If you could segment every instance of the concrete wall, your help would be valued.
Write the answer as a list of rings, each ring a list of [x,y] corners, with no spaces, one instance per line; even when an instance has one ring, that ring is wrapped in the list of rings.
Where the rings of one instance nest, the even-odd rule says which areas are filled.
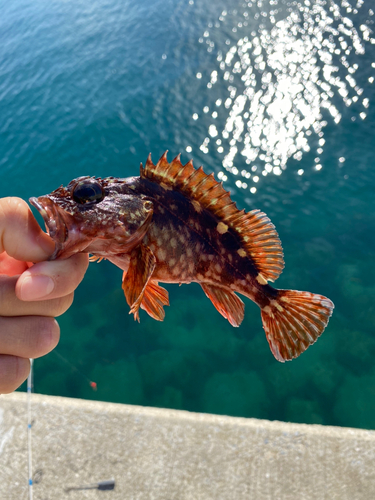
[[[220,416],[71,399],[32,394],[33,444],[34,499],[46,500],[77,499],[206,500],[300,500],[306,499],[375,500],[375,431],[294,424]],[[26,394],[0,395],[0,500],[19,500],[28,498]],[[114,477],[117,485],[113,491],[84,490],[65,492],[65,488],[96,482]]]

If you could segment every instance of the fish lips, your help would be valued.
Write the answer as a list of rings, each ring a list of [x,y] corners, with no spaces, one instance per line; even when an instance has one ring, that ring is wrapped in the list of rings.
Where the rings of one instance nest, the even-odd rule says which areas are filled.
[[[38,210],[44,221],[48,235],[55,241],[55,250],[48,260],[55,260],[64,249],[64,243],[67,239],[68,231],[66,224],[58,206],[47,196],[42,196],[37,198],[35,197],[29,198],[29,203]]]

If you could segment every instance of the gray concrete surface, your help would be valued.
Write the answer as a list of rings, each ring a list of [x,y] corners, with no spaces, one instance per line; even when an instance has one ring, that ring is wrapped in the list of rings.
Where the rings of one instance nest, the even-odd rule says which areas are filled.
[[[310,499],[375,500],[375,431],[294,424],[220,416],[71,399],[32,394],[33,438],[32,443],[34,479],[34,499],[41,500],[79,499],[206,500],[297,500]],[[27,427],[26,394],[16,393],[0,397],[0,500],[20,500],[28,498],[27,479]],[[65,488],[113,478],[117,481],[114,491],[85,490],[65,492]]]

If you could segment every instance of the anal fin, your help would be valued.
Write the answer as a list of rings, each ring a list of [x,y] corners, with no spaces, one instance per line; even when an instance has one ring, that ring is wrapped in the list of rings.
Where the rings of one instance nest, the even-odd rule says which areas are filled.
[[[161,287],[156,281],[150,280],[147,285],[144,291],[143,299],[141,303],[141,308],[145,310],[152,318],[159,321],[163,321],[165,314],[163,307],[169,304],[168,291]]]
[[[205,294],[211,301],[220,314],[229,321],[232,326],[237,327],[241,324],[244,316],[244,302],[234,293],[226,288],[203,283],[201,286]]]
[[[156,259],[151,250],[147,246],[140,244],[131,251],[128,271],[124,274],[122,286],[127,302],[131,308],[130,313],[134,315],[134,319],[139,320],[139,308],[144,297],[145,291],[148,283],[155,268]]]

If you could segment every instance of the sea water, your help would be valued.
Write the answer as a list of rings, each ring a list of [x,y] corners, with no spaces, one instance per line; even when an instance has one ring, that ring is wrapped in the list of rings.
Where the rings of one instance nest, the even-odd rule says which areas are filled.
[[[27,198],[44,194],[80,175],[127,177],[139,174],[139,165],[151,151],[154,162],[168,148],[170,160],[181,151],[184,163],[190,159],[223,181],[239,208],[264,210],[276,226],[283,244],[286,266],[275,286],[326,294],[337,306],[326,330],[316,344],[296,360],[282,364],[274,360],[265,338],[258,307],[245,298],[245,320],[237,330],[219,315],[197,284],[186,286],[167,285],[171,298],[164,322],[155,322],[142,311],[140,324],[134,322],[121,290],[121,271],[106,262],[91,264],[84,280],[76,292],[73,307],[59,319],[62,340],[54,353],[35,361],[35,390],[41,393],[213,413],[299,422],[375,428],[375,278],[374,261],[375,207],[374,184],[375,132],[374,96],[375,58],[373,31],[374,13],[371,0],[239,1],[181,0],[99,1],[15,0],[0,4],[0,195]],[[88,381],[98,383],[94,393]]]

